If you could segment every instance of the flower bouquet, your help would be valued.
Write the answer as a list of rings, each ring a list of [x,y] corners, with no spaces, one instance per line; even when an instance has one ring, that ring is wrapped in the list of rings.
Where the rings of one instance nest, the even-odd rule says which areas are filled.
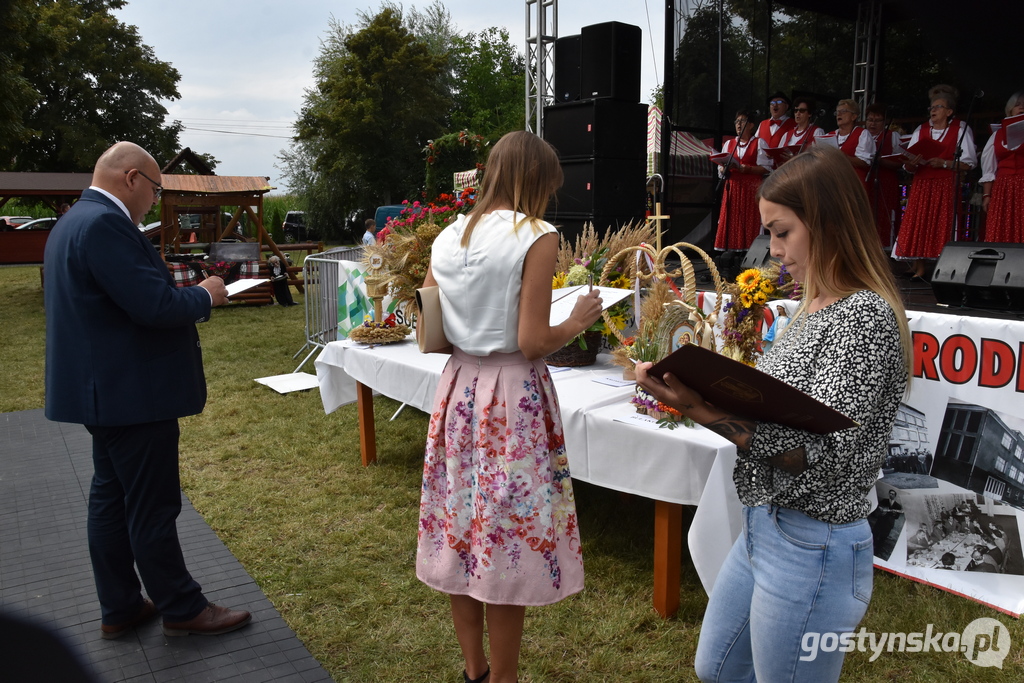
[[[380,257],[388,274],[387,291],[404,310],[411,313],[415,308],[415,291],[422,286],[430,261],[432,243],[440,233],[457,215],[468,212],[474,204],[475,191],[468,187],[457,196],[446,194],[439,195],[436,202],[403,201],[405,207],[397,217],[390,219],[386,225],[391,231],[385,243],[368,247],[364,254],[364,263],[375,256]]]
[[[735,282],[726,287],[726,293],[731,295],[731,301],[724,306],[725,316],[723,320],[723,354],[753,367],[762,352],[762,327],[764,319],[764,306],[771,299],[784,297],[794,293],[795,283],[781,264],[774,262],[763,268],[752,268],[739,273]]]

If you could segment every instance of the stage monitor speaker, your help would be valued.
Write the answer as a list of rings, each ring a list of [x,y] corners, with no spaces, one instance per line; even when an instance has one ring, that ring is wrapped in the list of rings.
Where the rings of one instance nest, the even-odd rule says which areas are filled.
[[[628,220],[642,217],[645,212],[645,171],[643,158],[632,160],[594,158],[566,161],[561,164],[564,177],[563,185],[556,194],[557,203],[550,210],[559,214],[567,213],[609,216]]]
[[[647,105],[607,99],[598,99],[544,107],[543,137],[554,146],[562,159],[598,157],[627,159],[646,158]]]
[[[1018,311],[1024,311],[1024,244],[1014,243],[992,243],[950,242],[945,245],[932,274],[931,283],[937,301],[948,305]]]
[[[581,35],[559,37],[555,42],[554,83],[555,101],[560,103],[577,101],[581,99]]]
[[[564,241],[574,244],[577,236],[581,235],[587,224],[592,224],[597,234],[604,234],[609,227],[614,230],[628,223],[631,219],[615,216],[568,213],[553,211],[545,215],[544,219],[556,227]]]
[[[641,31],[640,27],[617,22],[608,22],[583,27],[581,33],[581,99],[608,97],[636,103],[640,100],[641,54]]]
[[[767,266],[773,259],[770,254],[770,235],[758,235],[749,248],[740,265],[741,271],[753,268],[761,268]]]

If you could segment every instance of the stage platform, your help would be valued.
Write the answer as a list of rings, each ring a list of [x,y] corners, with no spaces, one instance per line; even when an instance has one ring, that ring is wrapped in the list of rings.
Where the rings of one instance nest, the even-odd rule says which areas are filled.
[[[253,613],[252,623],[238,631],[218,636],[164,637],[158,618],[115,641],[100,639],[100,616],[86,540],[87,498],[92,475],[91,438],[83,426],[48,421],[42,409],[0,414],[0,614],[27,619],[57,635],[78,657],[97,681],[142,683],[207,681],[248,683],[266,681],[301,683],[328,682],[332,679],[305,647],[250,576],[183,495],[183,507],[177,523],[184,556],[191,572],[211,601]],[[0,642],[3,657],[27,657],[34,662],[44,661],[42,650],[12,653]],[[41,675],[34,680],[54,680]]]

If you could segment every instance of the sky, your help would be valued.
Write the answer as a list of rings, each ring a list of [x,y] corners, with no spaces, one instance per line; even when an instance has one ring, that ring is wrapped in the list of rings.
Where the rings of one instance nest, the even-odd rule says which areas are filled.
[[[152,47],[158,60],[169,62],[180,72],[179,100],[164,101],[170,120],[179,120],[186,126],[180,137],[181,146],[212,154],[220,162],[216,170],[219,175],[268,176],[278,195],[288,189],[277,166],[279,152],[290,145],[291,127],[302,107],[304,92],[313,86],[312,65],[332,17],[342,24],[357,25],[359,10],[375,15],[380,3],[332,2],[321,0],[177,0],[173,3],[159,3],[152,0],[133,0],[114,14],[124,23],[136,26],[145,44]],[[656,0],[558,0],[558,37],[578,34],[583,26],[612,21],[640,26],[642,33],[641,99],[647,101],[663,75],[664,6]],[[526,5],[524,0],[444,0],[458,32],[477,32],[492,26],[507,28],[512,43],[525,55]],[[425,11],[430,1],[404,2],[404,7]]]

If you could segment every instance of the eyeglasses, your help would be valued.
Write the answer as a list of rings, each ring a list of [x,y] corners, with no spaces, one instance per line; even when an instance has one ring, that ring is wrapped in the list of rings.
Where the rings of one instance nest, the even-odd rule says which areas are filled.
[[[882,118],[868,117],[866,120],[867,123],[884,123],[884,119]]]
[[[928,112],[934,111],[940,109],[949,109],[951,108],[945,105],[933,105],[929,107],[925,110]]]
[[[837,116],[843,114],[853,114],[854,112],[850,110],[842,109],[837,109],[833,114]]]
[[[797,108],[793,110],[796,113],[806,113],[810,112],[810,109],[806,108]]]
[[[157,200],[161,199],[162,192],[164,188],[158,183],[147,176],[141,170],[137,169],[129,169],[124,172],[127,176],[132,170],[135,170],[137,173],[150,182],[155,186],[154,190],[154,194]]]
[[[772,105],[777,105],[786,104],[786,101],[781,99],[773,99],[775,100],[770,100],[769,104]]]
[[[735,125],[746,125],[750,122],[746,119],[736,119],[734,122]]]

